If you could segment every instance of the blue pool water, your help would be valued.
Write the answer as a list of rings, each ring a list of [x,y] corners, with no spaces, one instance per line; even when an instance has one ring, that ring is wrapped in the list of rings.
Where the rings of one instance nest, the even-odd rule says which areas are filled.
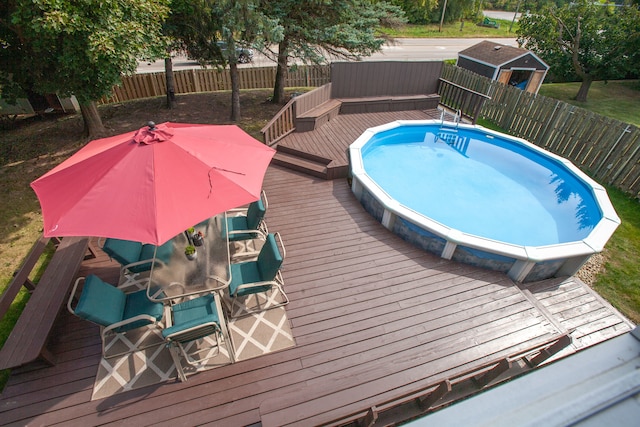
[[[586,238],[603,216],[589,186],[557,161],[541,154],[522,144],[472,129],[441,129],[437,124],[396,128],[378,133],[367,142],[362,151],[365,172],[391,197],[407,207],[447,226],[466,233],[512,244],[530,246],[543,246],[576,241]]]

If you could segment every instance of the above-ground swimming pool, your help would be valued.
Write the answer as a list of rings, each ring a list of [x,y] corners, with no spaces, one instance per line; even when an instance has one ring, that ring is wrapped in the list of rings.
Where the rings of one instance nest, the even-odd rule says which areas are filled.
[[[517,281],[529,281],[574,274],[592,254],[600,252],[620,222],[604,188],[592,180],[567,160],[545,151],[526,141],[477,126],[429,120],[425,121],[398,121],[366,130],[350,147],[353,192],[367,210],[385,226],[409,242],[445,258],[504,272]]]

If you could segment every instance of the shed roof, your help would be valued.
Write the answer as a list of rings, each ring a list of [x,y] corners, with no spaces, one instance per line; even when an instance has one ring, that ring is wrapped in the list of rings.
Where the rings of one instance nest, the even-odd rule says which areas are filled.
[[[459,52],[459,56],[463,56],[469,58],[474,59],[480,62],[498,67],[500,67],[506,64],[526,55],[532,55],[542,64],[548,68],[547,64],[529,50],[501,44],[485,40]]]

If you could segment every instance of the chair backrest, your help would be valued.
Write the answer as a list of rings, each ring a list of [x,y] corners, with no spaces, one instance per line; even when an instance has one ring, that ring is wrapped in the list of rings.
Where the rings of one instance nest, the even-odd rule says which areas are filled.
[[[266,213],[266,209],[262,200],[260,199],[251,203],[248,208],[246,222],[247,220],[247,228],[251,230],[258,229],[259,224],[263,219]]]
[[[126,295],[119,289],[103,281],[95,275],[87,276],[77,305],[74,311],[80,317],[103,326],[108,326],[113,324],[122,320],[126,302]]]
[[[262,280],[267,281],[274,279],[283,262],[283,258],[278,248],[274,234],[269,233],[263,246],[258,256],[257,264]]]
[[[107,238],[102,249],[111,258],[115,260],[123,266],[129,264],[139,261],[143,245],[139,242],[111,238]]]
[[[170,240],[160,246],[156,246],[151,244],[143,244],[141,252],[139,261],[149,259],[156,259],[160,260],[164,263],[167,264],[169,261],[173,252],[173,242],[174,241]]]

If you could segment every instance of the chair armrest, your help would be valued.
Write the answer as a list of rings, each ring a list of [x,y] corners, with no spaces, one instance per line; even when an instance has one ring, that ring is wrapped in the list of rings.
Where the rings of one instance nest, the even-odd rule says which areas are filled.
[[[76,280],[71,291],[67,304],[67,308],[70,313],[74,315],[77,315],[72,307],[72,302],[75,296],[76,291],[78,286],[80,282],[85,280],[87,278],[83,277],[80,277],[76,279]]]
[[[103,329],[102,333],[103,343],[107,333],[111,332],[113,330],[128,324],[143,320],[147,320],[151,323],[158,323],[155,317],[145,314],[142,314],[114,323],[108,326]]]
[[[206,323],[199,324],[190,328],[183,329],[166,336],[165,339],[168,341],[172,341],[181,342],[187,340],[192,340],[204,337],[210,335],[215,332],[220,332],[221,330],[219,325],[215,322],[204,322]],[[203,334],[197,334],[201,330],[209,333]]]
[[[275,237],[278,241],[279,240],[282,251],[282,254],[283,262],[286,257],[286,249],[283,242],[282,238],[279,232],[275,232],[277,233],[274,233],[274,239]]]
[[[239,285],[236,289],[236,295],[239,290],[245,289],[248,289],[267,286],[276,286],[280,287],[276,280],[269,280],[271,281],[252,282]]]
[[[122,266],[120,270],[120,274],[122,275],[123,274],[129,269],[136,266],[154,262],[154,258],[150,258],[152,259],[141,260],[131,263]],[[153,268],[153,264],[152,267],[150,268]]]
[[[237,234],[257,234],[259,239],[266,240],[266,233],[261,229],[254,229],[252,230],[241,230],[227,231],[227,236],[229,236]]]
[[[227,279],[229,280],[224,280],[220,277],[211,275],[206,278],[207,287],[210,291],[214,291],[222,290],[228,288],[231,282],[231,278]],[[214,281],[220,284],[219,286],[211,287],[209,287],[209,283],[211,282]]]

